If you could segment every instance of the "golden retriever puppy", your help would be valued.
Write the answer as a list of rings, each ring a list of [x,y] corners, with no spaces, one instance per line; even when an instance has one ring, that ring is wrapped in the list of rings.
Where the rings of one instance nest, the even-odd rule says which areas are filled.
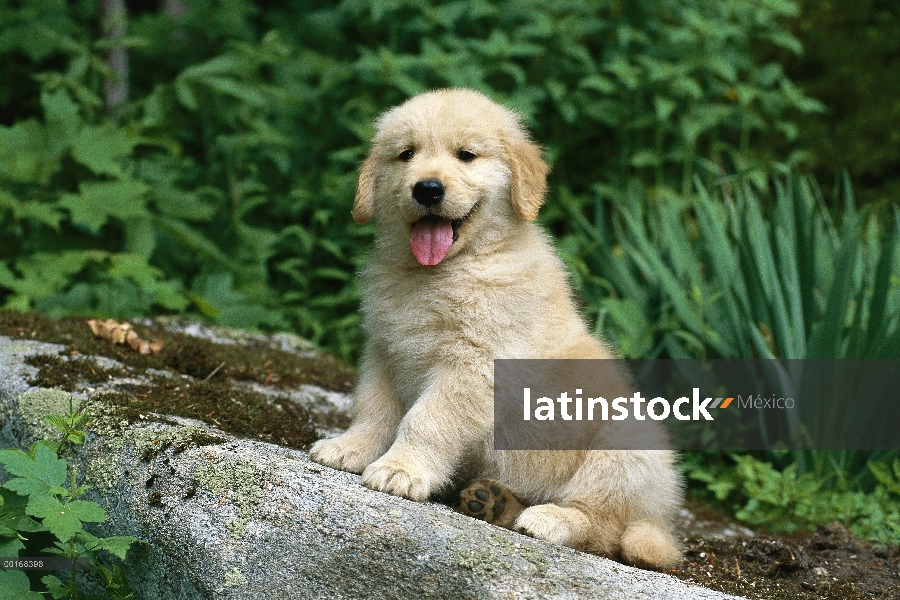
[[[362,274],[364,329],[368,335],[350,428],[337,438],[318,441],[310,451],[311,458],[321,464],[361,474],[367,487],[421,502],[458,480],[489,479],[463,493],[471,512],[538,538],[650,568],[666,568],[681,560],[670,530],[670,522],[682,499],[681,481],[670,451],[497,451],[493,442],[493,361],[497,358],[612,358],[610,350],[590,334],[573,303],[567,275],[544,232],[533,223],[544,200],[548,168],[515,114],[475,91],[452,89],[420,94],[379,118],[371,152],[362,166],[352,215],[359,224],[376,219],[375,247]],[[609,381],[610,397],[630,395],[625,376]]]

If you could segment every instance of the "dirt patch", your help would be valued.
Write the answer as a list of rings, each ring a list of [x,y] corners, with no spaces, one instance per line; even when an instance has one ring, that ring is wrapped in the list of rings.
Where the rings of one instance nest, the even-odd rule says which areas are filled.
[[[133,422],[146,418],[147,414],[174,415],[200,420],[230,433],[304,450],[319,438],[315,424],[306,408],[288,400],[268,398],[261,394],[236,388],[227,381],[207,381],[190,378],[176,379],[143,373],[144,384],[121,384],[116,386],[117,392],[96,394],[93,399],[117,408],[117,417]],[[28,383],[44,387],[76,392],[84,382],[96,384],[107,382],[116,377],[135,376],[133,372],[120,369],[106,369],[90,360],[49,355],[37,355],[26,359],[26,363],[38,367],[38,372]]]
[[[235,344],[220,343],[180,333],[172,333],[159,326],[135,326],[134,330],[144,339],[162,339],[166,342],[159,354],[141,355],[126,346],[112,344],[107,340],[95,337],[84,320],[72,318],[54,318],[38,313],[24,313],[2,310],[0,314],[0,335],[66,345],[70,355],[104,356],[118,361],[141,373],[147,369],[171,370],[197,378],[248,380],[283,388],[294,388],[304,384],[313,384],[330,391],[350,392],[355,384],[355,370],[328,355],[311,358],[276,348],[262,340],[247,339]]]
[[[77,383],[82,382],[93,384],[101,384],[109,381],[114,377],[126,377],[133,376],[134,372],[124,369],[109,369],[101,367],[91,360],[75,356],[68,358],[56,355],[36,355],[25,359],[26,364],[37,367],[39,371],[37,376],[28,382],[32,385],[39,385],[46,388],[56,388],[68,391],[74,391]]]
[[[142,355],[126,347],[114,345],[107,340],[95,338],[84,321],[69,318],[55,319],[42,314],[0,311],[0,335],[64,344],[67,348],[58,355],[36,355],[25,360],[39,371],[28,383],[42,387],[76,391],[86,385],[99,386],[113,379],[136,378],[140,383],[117,384],[115,393],[100,394],[96,397],[117,408],[117,416],[133,422],[144,418],[150,413],[180,416],[200,420],[230,433],[304,450],[318,438],[316,424],[328,427],[332,423],[316,423],[304,407],[288,399],[270,397],[235,385],[234,381],[254,381],[277,388],[290,389],[306,384],[314,384],[327,390],[345,392],[352,388],[355,377],[353,369],[326,355],[317,360],[269,346],[259,340],[243,340],[237,344],[220,343],[183,334],[168,333],[163,328],[135,327],[142,337],[166,339],[165,346],[158,355]],[[105,367],[88,356],[105,356],[123,363],[124,367]],[[331,421],[345,422],[346,414],[331,415]],[[177,374],[174,378],[160,375],[156,370]]]
[[[262,395],[237,389],[223,382],[177,381],[159,381],[143,389],[135,387],[132,392],[105,394],[98,396],[103,402],[120,408],[120,414],[133,421],[148,413],[182,416],[206,422],[220,429],[240,436],[252,438],[306,451],[311,444],[319,438],[315,425],[305,408],[287,400],[270,400]]]
[[[693,534],[691,524],[683,524],[685,560],[681,568],[667,572],[683,580],[721,591],[755,599],[790,600],[801,599],[851,600],[872,599],[900,599],[900,547],[880,547],[858,539],[842,525],[836,522],[819,528],[814,532],[784,536],[767,533],[753,534],[727,517],[696,501],[687,504],[693,514],[702,514],[703,534]],[[717,528],[730,533],[724,537],[709,533]],[[744,533],[732,534],[736,530]]]

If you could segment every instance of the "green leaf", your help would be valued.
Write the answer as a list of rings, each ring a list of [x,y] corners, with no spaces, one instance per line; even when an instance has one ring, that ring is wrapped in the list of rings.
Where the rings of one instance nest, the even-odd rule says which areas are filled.
[[[73,250],[57,253],[45,253],[39,252],[28,254],[17,260],[15,265],[22,277],[2,282],[19,293],[30,298],[42,298],[55,293],[70,283],[72,276],[78,273],[92,262],[98,262],[106,259],[109,255],[105,252],[94,250]],[[4,275],[0,269],[0,279],[5,279]]]
[[[662,160],[662,157],[658,155],[655,151],[646,149],[636,152],[631,159],[631,165],[637,168],[655,166],[661,164]]]
[[[645,357],[653,345],[653,341],[649,325],[643,312],[635,301],[631,299],[622,299],[608,298],[603,304],[620,333],[618,340],[619,349],[622,355],[627,358]]]
[[[881,463],[871,462],[868,465],[870,470],[875,477],[887,490],[896,494],[900,495],[900,474],[896,479],[892,474],[888,466]]]
[[[224,77],[215,77],[209,76],[197,81],[207,86],[211,89],[223,94],[229,95],[250,105],[260,107],[266,104],[267,98],[252,86]]]
[[[50,424],[61,432],[65,432],[68,427],[68,422],[64,417],[57,415],[46,415],[43,420]]]
[[[82,500],[75,500],[68,503],[66,507],[69,513],[74,515],[82,521],[87,522],[102,522],[106,520],[107,516],[103,508],[95,502]]]
[[[76,500],[66,503],[61,502],[58,498],[48,495],[41,495],[31,498],[26,511],[33,516],[42,519],[42,523],[62,542],[68,541],[77,533],[81,531],[83,522],[103,522],[106,518],[106,513],[97,503],[81,500]]]
[[[0,496],[3,500],[3,505],[0,511],[0,535],[12,536],[19,537],[19,533],[28,532],[43,531],[47,529],[40,523],[34,520],[25,513],[28,500],[27,496],[21,496],[17,494],[7,492],[7,497]]]
[[[18,183],[31,183],[42,184],[48,181],[57,168],[56,164],[49,155],[47,134],[44,127],[35,120],[30,119],[16,122],[12,127],[0,127],[0,180],[6,180]]]
[[[17,557],[20,550],[24,549],[25,545],[20,540],[17,536],[14,537],[3,532],[4,527],[0,527],[0,557]]]
[[[66,194],[58,204],[70,211],[73,223],[85,226],[95,234],[111,218],[126,220],[147,215],[143,196],[150,189],[144,183],[134,180],[124,180],[107,182],[84,182],[79,185],[80,195]]]
[[[59,88],[53,92],[48,92],[46,89],[41,91],[41,104],[44,110],[45,118],[49,124],[54,124],[59,126],[64,137],[68,138],[74,135],[81,121],[78,106],[71,98],[68,92],[63,88]]]
[[[43,596],[36,592],[30,591],[30,583],[28,577],[24,571],[14,570],[0,570],[0,600],[42,600]]]
[[[133,543],[139,541],[138,538],[131,536],[113,536],[99,539],[99,548],[107,551],[118,557],[120,559],[124,560],[127,552]]]
[[[35,448],[35,455],[33,459],[24,452],[18,449],[4,450],[0,451],[0,463],[4,466],[8,473],[15,476],[2,486],[21,495],[31,495],[45,493],[52,487],[62,485],[66,480],[67,466],[65,461],[58,458],[56,454],[43,444],[37,444]]]
[[[41,578],[41,582],[46,586],[48,591],[54,600],[58,600],[70,597],[70,592],[68,588],[58,577],[52,575],[48,575]]]
[[[117,160],[129,154],[137,141],[113,123],[109,122],[99,126],[84,126],[79,132],[75,138],[72,150],[72,158],[90,169],[97,174],[103,174],[118,177],[124,177],[125,173]]]
[[[145,260],[149,260],[155,250],[157,241],[156,231],[152,221],[146,218],[134,218],[126,220],[125,226],[125,248],[126,252],[137,254]]]
[[[616,84],[607,78],[596,74],[593,74],[584,78],[578,84],[580,88],[594,90],[603,94],[610,94],[616,91]]]
[[[654,105],[658,121],[666,121],[677,107],[676,103],[667,98],[659,96],[654,96]]]
[[[177,98],[180,103],[190,110],[195,111],[199,109],[199,102],[196,95],[193,91],[188,79],[179,76],[176,80],[174,86]]]
[[[84,545],[87,550],[91,552],[102,550],[108,551],[124,561],[125,555],[132,544],[141,540],[131,536],[114,536],[103,538],[99,538],[86,531],[81,531],[75,537],[75,541]]]
[[[165,218],[157,218],[153,221],[159,228],[179,241],[190,251],[204,257],[221,263],[230,269],[236,271],[240,269],[239,264],[233,260],[212,241],[204,235],[180,220]]]
[[[22,219],[46,225],[56,230],[59,230],[59,225],[65,214],[57,210],[55,206],[46,202],[36,201],[20,201],[14,196],[4,190],[0,189],[0,208],[5,208],[11,211],[15,219]]]

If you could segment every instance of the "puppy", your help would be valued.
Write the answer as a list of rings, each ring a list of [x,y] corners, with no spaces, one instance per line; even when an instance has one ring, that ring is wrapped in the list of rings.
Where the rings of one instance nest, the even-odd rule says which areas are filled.
[[[368,335],[350,428],[339,437],[314,443],[309,455],[320,464],[358,473],[367,487],[421,502],[459,480],[487,479],[462,494],[469,512],[538,538],[649,568],[669,568],[681,559],[669,529],[683,495],[674,454],[668,451],[498,451],[493,448],[493,360],[499,358],[613,358],[610,350],[590,334],[573,302],[565,269],[553,250],[546,234],[533,223],[544,200],[548,168],[514,113],[474,91],[455,89],[422,93],[379,117],[371,152],[362,165],[352,216],[358,224],[376,219],[375,247],[362,274],[364,329]],[[630,395],[626,376],[609,380],[609,397]]]

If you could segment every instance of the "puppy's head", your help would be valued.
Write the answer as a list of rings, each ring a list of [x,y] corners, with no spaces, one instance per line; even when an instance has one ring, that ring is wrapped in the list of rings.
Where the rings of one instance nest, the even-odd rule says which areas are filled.
[[[352,215],[357,223],[366,223],[377,215],[380,235],[408,239],[412,254],[421,265],[436,266],[448,257],[502,236],[515,221],[534,221],[544,200],[548,168],[537,147],[529,139],[516,114],[474,91],[453,89],[421,94],[382,115],[378,121],[371,151],[363,164]]]

